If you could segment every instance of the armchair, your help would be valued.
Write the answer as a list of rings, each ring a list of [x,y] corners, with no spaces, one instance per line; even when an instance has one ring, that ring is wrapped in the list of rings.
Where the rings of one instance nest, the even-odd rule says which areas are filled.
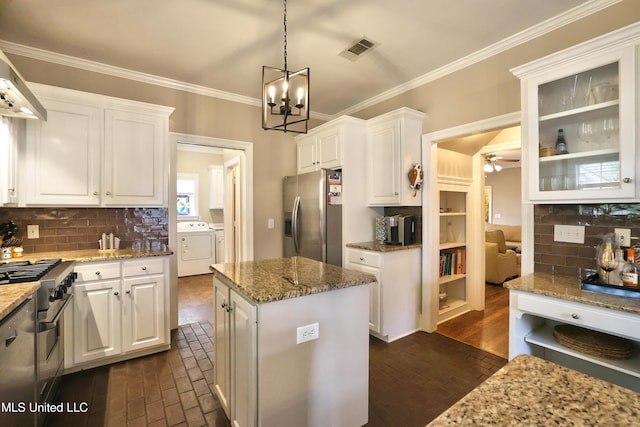
[[[495,230],[485,232],[485,281],[494,284],[501,284],[506,280],[520,275],[520,255],[514,251],[506,248],[505,238],[502,230]]]

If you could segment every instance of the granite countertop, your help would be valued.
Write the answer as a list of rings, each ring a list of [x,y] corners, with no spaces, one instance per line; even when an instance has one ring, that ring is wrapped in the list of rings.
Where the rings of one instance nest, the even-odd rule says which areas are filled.
[[[536,272],[505,282],[504,287],[515,290],[523,291],[546,296],[622,311],[631,313],[640,314],[640,299],[613,295],[585,290],[580,289],[580,279],[577,277],[562,275],[554,275],[547,273]]]
[[[633,425],[640,418],[640,394],[633,391],[529,355],[519,355],[430,423],[428,426],[471,425],[585,425],[590,426],[601,425],[612,426]]]
[[[423,244],[417,243],[403,246],[401,245],[388,245],[382,244],[377,241],[372,241],[368,242],[348,243],[347,242],[346,247],[351,248],[382,252],[388,252],[421,248]]]
[[[216,264],[209,266],[216,277],[242,294],[254,303],[259,304],[324,292],[371,283],[377,281],[373,275],[339,267],[302,257],[283,258],[233,263]]]
[[[133,251],[130,249],[121,249],[113,251],[100,251],[96,249],[43,252],[39,252],[26,254],[22,257],[3,260],[2,261],[14,262],[15,261],[35,261],[43,259],[61,258],[64,261],[88,262],[97,261],[102,261],[137,258],[157,256],[165,256],[173,254],[171,250],[163,251],[137,252]]]
[[[40,287],[40,282],[33,282],[31,283],[25,283],[4,285],[0,286],[0,320],[4,319],[10,312],[16,308]]]

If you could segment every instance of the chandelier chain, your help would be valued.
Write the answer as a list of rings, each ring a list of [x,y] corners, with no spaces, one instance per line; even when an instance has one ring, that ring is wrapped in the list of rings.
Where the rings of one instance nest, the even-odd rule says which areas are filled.
[[[287,0],[284,0],[283,4],[284,6],[283,21],[284,33],[283,31],[284,37],[284,69],[288,71],[287,62]]]

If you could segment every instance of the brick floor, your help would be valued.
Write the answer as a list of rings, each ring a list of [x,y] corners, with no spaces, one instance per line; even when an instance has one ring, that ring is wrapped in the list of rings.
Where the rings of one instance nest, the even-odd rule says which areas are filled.
[[[89,410],[85,413],[71,413],[51,414],[45,424],[50,427],[69,426],[115,426],[119,427],[142,426],[205,426],[226,427],[230,425],[213,390],[213,359],[212,345],[213,327],[209,321],[182,325],[172,332],[172,349],[161,353],[67,375],[62,379],[56,402],[76,404],[87,403]]]

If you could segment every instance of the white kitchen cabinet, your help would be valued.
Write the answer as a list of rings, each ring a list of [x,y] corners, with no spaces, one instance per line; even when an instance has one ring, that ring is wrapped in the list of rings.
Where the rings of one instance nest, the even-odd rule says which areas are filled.
[[[162,259],[145,258],[141,260],[123,262],[123,289],[124,293],[123,316],[123,338],[124,352],[128,352],[164,344],[168,342],[166,319],[169,313],[166,309],[165,298],[165,287],[164,264]]]
[[[65,339],[65,369],[73,371],[84,368],[89,362],[93,367],[167,349],[169,343],[168,302],[167,298],[168,282],[166,275],[168,258],[164,257],[148,257],[134,260],[78,263],[75,268],[78,278],[74,286],[74,303],[70,315],[65,314],[65,335],[73,339]]]
[[[210,165],[208,168],[209,172],[209,176],[210,180],[209,209],[224,209],[224,169],[222,165]]]
[[[25,120],[16,119],[7,117],[0,117],[0,151],[2,155],[0,158],[0,205],[14,205],[18,203],[18,160],[19,142],[23,137],[25,130]]]
[[[297,151],[297,168],[298,174],[309,172],[323,168],[328,169],[337,169],[343,167],[343,157],[342,142],[344,137],[343,130],[345,124],[344,120],[338,120],[329,122],[311,130],[308,134],[296,137]]]
[[[640,42],[640,26],[634,26],[570,48],[516,68],[512,72],[521,79],[523,172],[523,187],[525,199],[533,202],[578,203],[636,200],[640,197],[640,186],[636,184],[640,174],[636,167],[637,121],[637,47]],[[555,146],[559,129],[564,131],[568,154],[556,153]]]
[[[120,276],[120,263],[97,263],[92,265],[81,265],[74,270],[78,273],[78,280],[74,283],[73,326],[73,340],[65,339],[65,347],[72,345],[73,360],[65,356],[65,364],[71,366],[122,354],[122,317],[121,312],[122,290]]]
[[[26,152],[24,163],[24,173],[20,173],[20,182],[24,183],[25,191],[20,196],[20,206],[35,206],[45,205],[68,206],[166,206],[168,186],[166,167],[168,135],[168,117],[173,109],[42,85],[35,85],[34,90],[49,113],[47,121],[30,121],[27,125]]]
[[[215,330],[214,340],[215,358],[214,387],[225,412],[234,426],[257,426],[257,308],[220,281],[214,278],[214,296]]]
[[[48,113],[48,121],[30,121],[27,125],[27,132],[24,175],[20,182],[24,184],[20,197],[24,204],[31,206],[42,205],[73,205],[96,206],[100,204],[100,166],[102,139],[103,119],[101,108],[48,98],[40,98]]]
[[[561,324],[569,324],[631,340],[637,348],[640,344],[640,320],[636,314],[561,299],[550,296],[536,294],[510,289],[509,359],[519,354],[531,354],[579,371],[640,392],[640,357],[636,354],[629,359],[610,359],[593,356],[573,350],[558,343],[553,334],[554,326]]]
[[[105,113],[105,133],[103,165],[104,165],[104,180],[102,188],[103,206],[164,206],[166,202],[166,188],[164,177],[165,165],[167,157],[165,153],[168,133],[168,116],[134,111],[107,109]]]
[[[415,163],[421,163],[421,142],[422,124],[424,113],[406,108],[402,108],[374,118],[367,121],[367,138],[366,149],[368,206],[390,206],[394,205],[409,206],[421,206],[422,200],[420,191],[416,192],[410,188],[410,182],[407,175]]]
[[[421,248],[404,249],[382,252],[351,248],[347,248],[347,261],[344,267],[375,275],[377,282],[370,284],[370,295],[369,326],[371,334],[387,342],[391,342],[410,334],[418,330],[420,310],[421,265],[420,267]]]

